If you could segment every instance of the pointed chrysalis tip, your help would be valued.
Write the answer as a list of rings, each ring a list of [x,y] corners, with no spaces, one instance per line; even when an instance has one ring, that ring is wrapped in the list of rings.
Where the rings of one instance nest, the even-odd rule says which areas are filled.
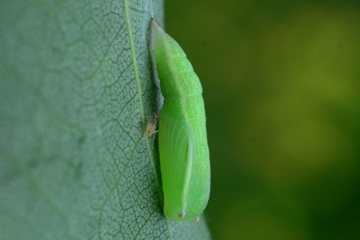
[[[151,24],[155,27],[159,27],[157,23],[154,18],[151,18]]]
[[[164,31],[158,24],[153,17],[152,19],[151,17],[151,23],[154,29],[160,32],[164,32]]]

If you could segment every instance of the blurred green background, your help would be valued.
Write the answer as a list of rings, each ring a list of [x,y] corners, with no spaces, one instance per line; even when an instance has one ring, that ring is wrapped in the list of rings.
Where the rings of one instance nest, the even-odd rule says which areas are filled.
[[[194,0],[178,1],[170,0],[165,2],[165,29],[181,44],[202,81],[207,114],[208,136],[211,154],[212,174],[212,189],[210,201],[205,213],[214,239],[278,239],[304,240],[309,239],[360,239],[360,42],[360,1],[236,1]]]

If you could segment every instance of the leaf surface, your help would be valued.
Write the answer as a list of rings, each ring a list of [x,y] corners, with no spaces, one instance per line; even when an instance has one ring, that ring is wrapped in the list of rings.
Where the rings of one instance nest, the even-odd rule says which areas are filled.
[[[150,17],[155,17],[162,20],[162,1],[97,1],[93,0],[75,1],[14,1],[6,0],[0,2],[0,239],[206,239],[210,237],[205,221],[182,223],[173,222],[164,218],[161,205],[161,182],[155,137],[147,138],[144,133],[144,123],[153,112],[157,112],[159,107],[158,96],[154,82],[150,53]]]

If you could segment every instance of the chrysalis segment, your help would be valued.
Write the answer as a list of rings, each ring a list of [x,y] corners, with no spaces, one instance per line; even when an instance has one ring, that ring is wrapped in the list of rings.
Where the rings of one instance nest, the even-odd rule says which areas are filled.
[[[206,122],[203,98],[202,97],[202,88],[199,80],[185,54],[177,42],[168,35],[152,20],[154,43],[154,55],[162,93],[164,97],[164,103],[160,114],[159,139],[160,159],[164,198],[164,213],[167,218],[180,221],[194,220],[198,220],[198,216],[202,213],[206,206],[209,198],[210,188],[210,170],[209,153],[206,130]]]

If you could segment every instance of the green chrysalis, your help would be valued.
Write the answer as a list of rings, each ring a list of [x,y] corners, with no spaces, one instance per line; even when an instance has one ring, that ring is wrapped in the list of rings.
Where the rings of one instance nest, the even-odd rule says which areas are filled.
[[[210,170],[209,153],[206,130],[206,120],[204,106],[204,102],[202,96],[202,88],[199,80],[185,54],[179,44],[161,29],[156,22],[152,19],[154,50],[154,57],[158,74],[160,81],[161,90],[164,97],[164,103],[160,115],[159,138],[160,160],[162,180],[164,196],[164,213],[167,218],[179,221],[184,221],[191,220],[198,221],[198,217],[204,210],[208,202],[210,190]]]
[[[156,113],[152,113],[148,121],[147,127],[146,128],[146,132],[145,130],[147,137],[148,137],[152,136],[154,133],[156,129],[157,124],[158,116]]]

